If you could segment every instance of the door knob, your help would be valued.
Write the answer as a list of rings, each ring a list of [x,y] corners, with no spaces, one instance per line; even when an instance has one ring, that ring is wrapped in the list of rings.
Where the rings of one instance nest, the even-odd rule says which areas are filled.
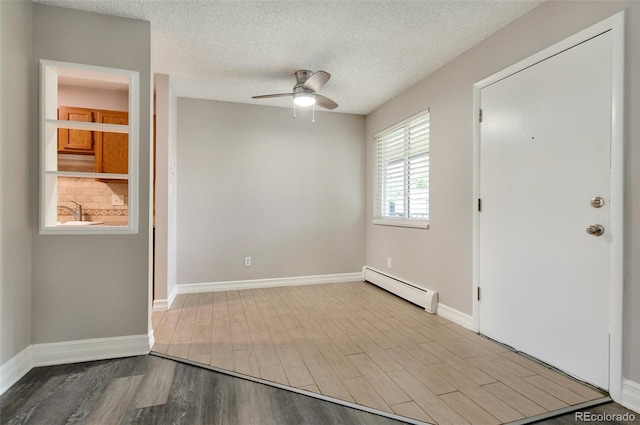
[[[600,197],[595,197],[591,199],[591,206],[594,208],[601,208],[604,204],[604,199]]]
[[[602,225],[598,224],[593,224],[595,225],[591,225],[586,228],[586,232],[591,235],[597,236],[601,236],[604,232],[604,228]]]

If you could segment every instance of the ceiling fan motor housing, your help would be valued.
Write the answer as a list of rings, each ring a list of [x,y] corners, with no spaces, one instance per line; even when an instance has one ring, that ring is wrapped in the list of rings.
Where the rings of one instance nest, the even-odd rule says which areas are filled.
[[[299,70],[294,73],[297,82],[295,87],[301,87],[306,81],[314,72],[307,70]],[[294,92],[295,94],[295,89]]]

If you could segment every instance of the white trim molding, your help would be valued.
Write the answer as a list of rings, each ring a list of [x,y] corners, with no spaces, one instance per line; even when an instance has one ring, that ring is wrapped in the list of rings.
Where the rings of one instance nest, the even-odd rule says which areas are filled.
[[[449,320],[467,329],[472,330],[473,326],[473,317],[467,314],[448,306],[441,303],[438,303],[437,315]]]
[[[265,288],[287,286],[295,286],[330,283],[341,283],[358,281],[362,281],[362,272],[357,272],[353,273],[332,274],[308,276],[245,280],[182,284],[176,286],[178,294],[235,290]]]
[[[40,199],[39,228],[40,234],[137,234],[139,222],[139,191],[140,109],[140,72],[92,65],[62,62],[40,59],[40,88],[39,92],[40,106],[40,186],[39,195]],[[128,180],[128,224],[124,226],[61,226],[57,225],[57,177],[71,177],[102,178],[114,178]],[[58,120],[58,80],[66,76],[80,76],[91,80],[113,82],[128,85],[128,123],[124,125]],[[128,172],[121,174],[59,171],[57,167],[57,143],[54,137],[58,129],[72,129],[96,131],[104,131],[128,134]]]
[[[178,285],[174,286],[170,294],[169,295],[167,302],[167,309],[169,309],[175,300],[176,297],[178,293],[178,289],[177,286]]]
[[[169,309],[169,304],[167,299],[157,299],[153,301],[153,311],[156,312],[161,311],[165,311]]]
[[[150,347],[149,351],[155,344],[155,338],[154,329],[150,329],[148,333],[148,346]]]
[[[150,350],[150,334],[144,334],[142,335],[133,335],[117,337],[101,338],[59,342],[53,343],[35,344],[31,346],[32,360],[33,367],[72,363],[142,355],[148,354]]]
[[[169,295],[168,299],[157,299],[153,301],[153,311],[164,311],[169,310],[177,295],[178,294],[176,285],[174,287]]]
[[[32,359],[31,346],[28,346],[6,362],[0,366],[0,396],[33,368]]]
[[[101,338],[51,343],[33,344],[27,347],[0,367],[0,396],[34,367],[74,363],[142,355],[148,354],[154,342],[153,329],[147,334],[105,338]]]
[[[473,251],[472,330],[477,332],[481,330],[481,318],[480,303],[477,299],[480,274],[479,221],[480,217],[476,202],[480,197],[480,126],[479,122],[481,102],[480,95],[481,89],[563,51],[605,32],[611,31],[612,47],[611,74],[612,78],[611,103],[612,108],[611,117],[610,217],[609,228],[612,237],[610,255],[609,326],[610,339],[609,352],[609,392],[613,400],[620,403],[623,389],[622,366],[623,349],[622,344],[623,327],[624,237],[624,121],[625,11],[623,10],[545,49],[474,84],[473,89],[473,134],[473,197],[470,205],[473,209]]]
[[[640,414],[640,384],[633,381],[627,379],[623,379],[622,384],[622,391],[621,398],[619,402],[623,406],[632,410]]]

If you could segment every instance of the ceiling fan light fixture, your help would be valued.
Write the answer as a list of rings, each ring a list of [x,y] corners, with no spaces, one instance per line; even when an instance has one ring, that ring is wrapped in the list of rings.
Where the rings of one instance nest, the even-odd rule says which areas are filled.
[[[294,112],[296,107],[307,107],[316,105],[326,109],[332,110],[338,107],[337,103],[326,97],[317,93],[326,83],[330,79],[331,75],[324,71],[313,72],[306,70],[300,70],[295,72],[296,79],[296,83],[291,93],[280,93],[252,96],[253,99],[262,99],[284,97],[292,96],[294,104]]]
[[[293,102],[298,106],[302,107],[306,107],[314,105],[316,102],[315,96],[313,93],[301,92],[299,93],[294,93],[293,98]]]

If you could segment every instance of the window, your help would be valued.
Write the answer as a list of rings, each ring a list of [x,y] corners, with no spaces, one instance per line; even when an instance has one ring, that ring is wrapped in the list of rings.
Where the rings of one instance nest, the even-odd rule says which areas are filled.
[[[378,224],[410,227],[429,228],[429,135],[430,129],[429,110],[426,110],[375,135],[377,148],[375,206],[373,223]]]
[[[40,154],[41,158],[40,211],[40,234],[137,234],[138,218],[139,74],[133,71],[42,60],[40,88]]]

